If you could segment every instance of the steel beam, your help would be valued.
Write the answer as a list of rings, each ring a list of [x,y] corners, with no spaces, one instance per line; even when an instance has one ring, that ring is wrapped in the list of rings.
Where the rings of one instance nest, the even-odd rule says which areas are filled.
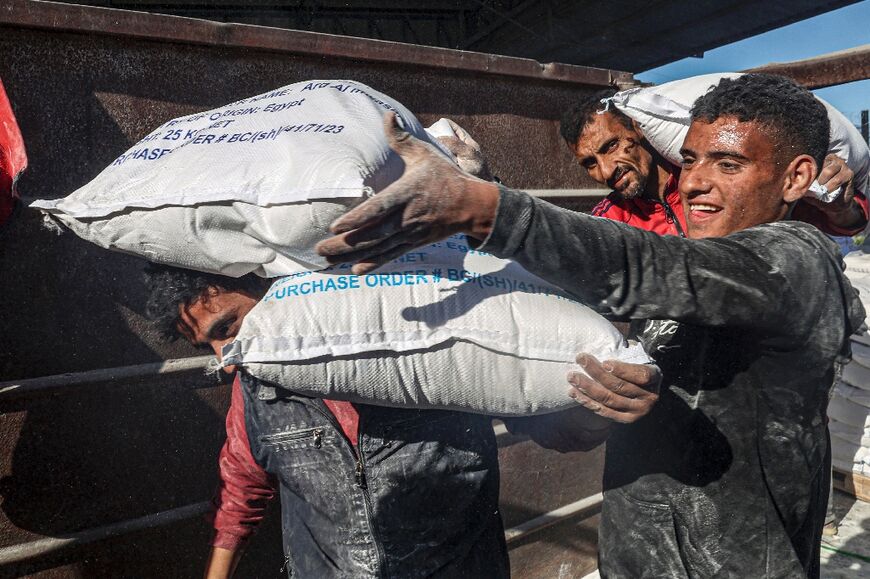
[[[180,523],[203,515],[210,509],[210,501],[204,501],[177,508],[57,537],[49,537],[0,548],[0,567],[21,563],[54,554],[70,548],[78,547],[144,530]],[[571,520],[588,518],[598,512],[603,501],[602,492],[538,516],[505,531],[505,538],[508,545],[559,523]]]
[[[598,493],[541,515],[505,531],[505,537],[508,544],[534,533],[538,532],[556,524],[569,520],[587,518],[598,512],[603,502],[603,493]]]
[[[808,59],[783,63],[772,63],[743,71],[776,74],[789,77],[809,89],[815,89],[838,85],[861,80],[870,79],[870,43],[855,48],[826,54]]]
[[[38,394],[63,393],[75,392],[74,387],[119,380],[170,374],[195,370],[203,370],[216,362],[215,356],[200,356],[190,358],[172,359],[159,362],[111,368],[104,368],[90,371],[69,373],[26,379],[0,382],[0,400],[27,398]]]
[[[62,551],[66,549],[89,544],[103,540],[157,527],[162,527],[198,517],[208,512],[210,505],[209,500],[133,519],[123,521],[57,537],[49,537],[0,548],[0,567],[32,560]]]
[[[230,23],[221,23],[196,19],[34,0],[6,0],[0,7],[0,28],[7,26],[86,34],[222,47],[257,49],[271,52],[335,58],[471,72],[482,74],[529,78],[594,86],[615,86],[632,82],[633,74],[611,70],[554,63],[545,64],[528,59],[335,35]]]

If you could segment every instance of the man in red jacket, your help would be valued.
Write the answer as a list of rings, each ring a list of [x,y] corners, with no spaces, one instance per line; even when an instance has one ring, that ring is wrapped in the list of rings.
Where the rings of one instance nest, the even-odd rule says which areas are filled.
[[[681,169],[666,160],[650,146],[634,121],[612,106],[605,110],[601,100],[611,97],[617,92],[611,88],[585,98],[563,116],[560,128],[561,135],[592,179],[611,188],[612,192],[592,210],[592,214],[611,219],[663,235],[685,235],[685,218],[677,189]],[[822,203],[810,198],[805,198],[796,203],[792,212],[792,219],[810,223],[831,235],[850,236],[861,232],[867,224],[868,216],[867,192],[855,192],[851,186],[852,171],[838,156],[828,155],[818,177],[819,183],[832,190],[845,184],[844,193],[832,203]]]

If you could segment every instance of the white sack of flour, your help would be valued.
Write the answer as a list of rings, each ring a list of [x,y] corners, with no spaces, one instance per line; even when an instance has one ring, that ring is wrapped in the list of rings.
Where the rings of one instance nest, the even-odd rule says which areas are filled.
[[[337,266],[321,272],[301,272],[276,281],[262,301],[248,313],[234,342],[224,348],[223,365],[236,365],[257,378],[310,396],[392,406],[451,409],[506,416],[540,414],[576,405],[568,396],[567,374],[579,352],[637,363],[650,361],[640,345],[628,345],[612,325],[590,309],[568,298],[563,292],[523,269],[519,264],[470,249],[461,235],[414,251],[368,275],[352,276],[348,266]]]
[[[853,361],[843,366],[841,378],[841,381],[853,387],[860,392],[852,395],[850,399],[860,404],[870,407],[870,369]]]
[[[327,226],[346,210],[395,181],[404,171],[404,163],[388,146],[381,122],[386,111],[396,111],[407,131],[424,141],[432,142],[414,115],[398,102],[362,84],[353,81],[327,80],[299,82],[215,109],[175,119],[161,125],[119,157],[88,184],[61,200],[40,200],[32,204],[85,239],[105,248],[138,255],[154,262],[233,276],[253,272],[269,278],[327,266],[313,250],[315,243],[329,236]]]
[[[691,122],[690,113],[696,99],[705,94],[724,78],[738,78],[742,73],[717,73],[690,77],[655,86],[634,88],[619,92],[610,99],[612,105],[638,123],[641,131],[652,147],[670,162],[678,165],[682,162],[680,152]],[[855,126],[841,113],[822,99],[818,99],[826,108],[830,123],[830,137],[828,153],[841,157],[855,174],[854,181],[856,188],[863,193],[870,194],[870,149]],[[838,196],[841,191],[830,191],[816,182],[811,190],[813,195],[829,203]]]
[[[828,406],[828,416],[832,419],[836,420],[850,426],[862,429],[870,428],[870,408],[852,400],[848,397],[855,394],[858,389],[849,386],[839,381],[835,387],[834,394],[831,399]]]
[[[839,421],[831,419],[828,425],[831,436],[836,437],[850,443],[870,448],[870,429],[863,429],[843,423]]]

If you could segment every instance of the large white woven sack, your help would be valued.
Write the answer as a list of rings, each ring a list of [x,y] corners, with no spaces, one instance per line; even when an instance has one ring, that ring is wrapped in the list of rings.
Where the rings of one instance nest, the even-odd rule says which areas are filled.
[[[313,244],[328,236],[327,226],[350,207],[382,189],[401,175],[405,165],[389,147],[381,125],[386,110],[396,111],[407,130],[421,140],[432,142],[412,113],[396,101],[358,82],[329,80],[296,83],[222,107],[167,121],[114,161],[93,180],[64,199],[32,203],[88,241],[107,248],[142,256],[150,261],[234,276],[253,272],[269,278],[327,266],[313,251]]]
[[[832,435],[851,443],[870,448],[870,429],[864,429],[831,419],[828,424],[829,430]]]
[[[383,405],[451,409],[495,415],[528,415],[560,410],[575,404],[568,396],[567,374],[578,352],[587,352],[601,359],[611,358],[640,363],[650,361],[639,344],[629,346],[611,323],[513,262],[469,249],[463,237],[456,237],[416,250],[370,274],[354,277],[346,267],[296,274],[276,281],[262,301],[248,313],[236,339],[223,350],[223,365],[237,365],[258,378],[307,395]]]
[[[852,395],[851,399],[860,404],[870,407],[870,369],[853,361],[844,366],[842,371],[841,380],[859,391],[859,393]]]
[[[870,346],[860,342],[858,342],[853,339],[850,344],[852,352],[852,364],[856,364],[866,368],[870,368]],[[863,387],[870,389],[870,383]]]
[[[655,86],[634,88],[619,92],[611,99],[612,105],[637,122],[641,131],[652,147],[668,160],[676,165],[681,163],[680,151],[691,122],[690,113],[695,101],[715,86],[724,78],[738,78],[742,73],[717,73],[696,76],[670,82]],[[855,126],[839,111],[819,97],[827,111],[830,123],[830,137],[828,153],[837,155],[842,158],[855,174],[854,181],[856,188],[863,193],[870,193],[870,149]],[[835,192],[829,192],[815,182],[814,194],[825,202],[837,198]]]
[[[853,443],[836,436],[832,436],[831,441],[832,457],[835,464],[841,468],[845,467],[849,470],[853,470],[860,469],[859,472],[864,471],[870,464],[870,449],[859,444]]]
[[[870,407],[858,403],[850,398],[859,393],[857,389],[841,382],[837,382],[832,396],[828,406],[828,416],[831,418],[851,426],[863,429],[870,428]]]
[[[832,460],[834,467],[844,471],[851,471],[866,474],[870,473],[870,429],[863,429],[846,424],[832,417],[828,422],[832,454]]]
[[[844,273],[858,293],[859,298],[866,312],[870,312],[870,252],[866,246],[862,246],[858,250],[848,253],[843,259],[846,267]],[[870,361],[868,361],[868,349],[860,346],[870,346],[870,335],[865,331],[851,337],[853,344],[857,343],[857,347],[853,348],[853,357],[863,366],[870,367]]]

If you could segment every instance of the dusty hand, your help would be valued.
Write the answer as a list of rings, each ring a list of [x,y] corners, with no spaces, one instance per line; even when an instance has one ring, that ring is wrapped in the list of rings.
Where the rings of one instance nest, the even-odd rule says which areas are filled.
[[[580,372],[569,372],[568,381],[573,387],[569,395],[588,409],[600,416],[621,423],[632,423],[649,413],[658,399],[659,386],[662,378],[660,370],[655,365],[645,364],[634,364],[611,360],[602,363],[590,355],[580,353],[577,357],[577,363],[583,367],[588,376]]]
[[[826,187],[828,191],[832,191],[844,185],[851,185],[854,175],[853,171],[848,166],[843,159],[833,154],[828,154],[824,160],[823,165],[817,178],[818,183]],[[844,189],[840,196],[845,196],[847,191]],[[851,197],[847,200],[851,201]]]
[[[492,175],[485,158],[483,156],[481,151],[465,143],[456,137],[441,136],[436,139],[454,155],[459,166],[463,171],[475,177],[488,181],[492,181]]]
[[[467,131],[450,119],[444,119],[450,126],[456,137],[440,136],[436,139],[453,154],[462,170],[475,177],[488,181],[494,180],[492,174],[480,146]]]
[[[401,156],[406,166],[403,177],[332,223],[331,229],[336,235],[319,243],[315,249],[331,263],[357,262],[351,270],[356,274],[364,274],[419,246],[429,244],[457,233],[466,233],[485,238],[494,220],[498,202],[498,190],[496,185],[476,179],[466,174],[436,151],[432,145],[419,140],[398,128],[393,112],[385,116],[385,129],[391,148]]]
[[[842,186],[842,191],[838,197],[829,203],[825,203],[809,194],[800,201],[810,204],[826,214],[832,225],[846,229],[860,226],[864,218],[863,212],[854,200],[853,172],[842,158],[830,153],[825,159],[817,180],[819,184],[825,186],[830,192]]]

